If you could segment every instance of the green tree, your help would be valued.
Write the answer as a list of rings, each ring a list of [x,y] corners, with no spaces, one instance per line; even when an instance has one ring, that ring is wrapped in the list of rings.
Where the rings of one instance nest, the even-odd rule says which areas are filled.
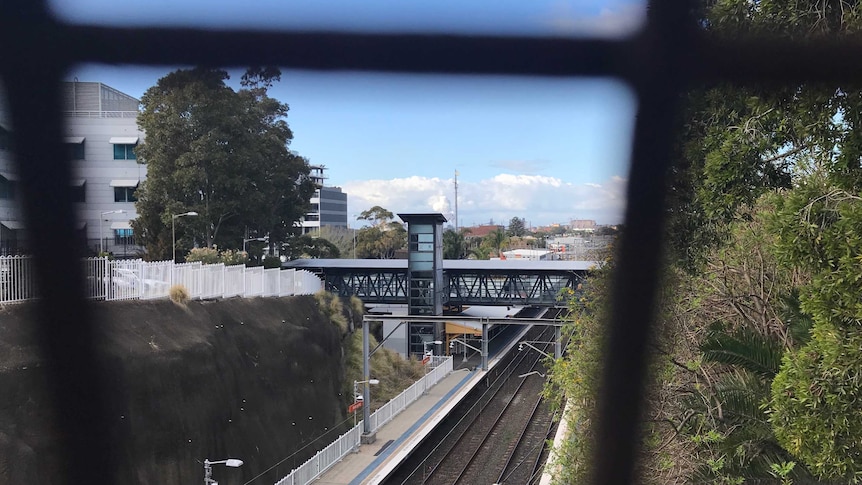
[[[375,226],[381,228],[385,227],[393,221],[395,216],[392,212],[379,206],[375,206],[367,210],[361,212],[357,219],[358,220],[366,220],[371,222]]]
[[[394,258],[397,250],[406,249],[407,234],[406,230],[399,224],[393,222],[383,228],[373,227],[366,227],[357,231],[357,241],[356,246],[357,258],[376,259],[390,259]]]
[[[319,237],[327,240],[337,247],[341,258],[354,258],[354,253],[355,235],[358,230],[352,228],[337,226],[322,226],[318,233]]]
[[[357,219],[370,221],[375,225],[362,228],[356,232],[356,250],[357,258],[378,259],[393,259],[397,250],[406,248],[407,233],[402,224],[394,221],[394,214],[390,211],[379,206],[375,206],[370,209],[362,212]]]
[[[502,255],[503,249],[507,246],[508,240],[505,231],[499,229],[495,229],[488,234],[482,241],[482,245],[491,250],[498,256]]]
[[[826,168],[838,187],[854,190],[862,189],[862,168],[858,162],[862,151],[862,94],[857,87],[799,83],[781,86],[716,84],[693,90],[686,94],[678,120],[679,130],[674,152],[668,205],[669,213],[668,243],[676,263],[695,271],[708,250],[721,244],[727,236],[727,224],[734,220],[737,208],[749,206],[762,194],[776,188],[790,188],[794,177],[810,172],[813,167]],[[735,38],[761,34],[805,39],[854,37],[862,28],[862,7],[859,2],[823,2],[817,6],[804,2],[716,0],[698,3],[699,23],[714,37]]]
[[[509,225],[506,232],[507,236],[512,237],[521,237],[527,234],[527,231],[524,218],[513,217],[510,221]]]
[[[773,222],[778,238],[776,250],[786,265],[799,267],[811,272],[811,280],[800,288],[800,309],[813,320],[811,337],[806,344],[786,355],[779,372],[772,384],[771,421],[779,441],[806,464],[819,478],[857,483],[862,479],[862,444],[858,440],[862,427],[862,418],[858,411],[858,403],[862,396],[862,384],[858,378],[862,363],[862,325],[862,304],[859,300],[862,289],[859,267],[862,256],[862,196],[833,185],[834,177],[815,172],[792,190],[775,196],[777,208]]]
[[[235,91],[226,85],[227,72],[216,69],[195,68],[174,71],[161,79],[142,96],[143,110],[138,119],[140,128],[147,134],[146,141],[136,148],[139,159],[148,165],[148,177],[138,190],[137,219],[132,222],[137,241],[145,247],[151,259],[166,258],[173,214],[196,211],[199,217],[185,218],[177,224],[178,247],[184,250],[197,241],[209,247],[240,248],[246,226],[252,236],[269,236],[272,245],[283,241],[306,210],[313,188],[306,160],[287,149],[293,136],[285,120],[288,106],[268,96],[266,89],[278,76],[278,70],[255,68],[249,70],[243,80],[244,88]]]
[[[308,234],[291,237],[283,246],[284,253],[291,259],[312,258],[319,259],[336,259],[340,257],[340,252],[338,247],[328,240],[322,237],[313,237]]]
[[[443,232],[443,259],[464,259],[467,254],[466,243],[463,231],[456,231],[452,229],[448,229]]]

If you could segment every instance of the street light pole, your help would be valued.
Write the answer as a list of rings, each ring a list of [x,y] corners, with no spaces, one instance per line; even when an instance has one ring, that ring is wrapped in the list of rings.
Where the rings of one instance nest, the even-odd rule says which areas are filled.
[[[369,390],[365,395],[360,395],[358,389],[358,384],[365,384],[364,391],[369,389],[367,385],[375,385],[379,384],[379,379],[367,379],[369,380],[358,381],[354,380],[353,392],[354,398],[354,404],[358,401],[362,401],[362,405],[363,409],[368,405],[366,398],[367,394],[371,394]],[[356,424],[356,411],[354,407],[354,427]]]
[[[172,254],[173,258],[172,261],[176,264],[176,247],[175,226],[175,222],[177,218],[185,216],[198,216],[198,212],[190,211],[184,213],[172,215]]]
[[[253,238],[243,239],[243,252],[246,252],[246,243],[252,241],[268,241],[268,236],[266,237],[261,237]]]
[[[424,373],[426,377],[428,373],[428,365],[433,363],[433,355],[434,357],[433,348],[429,352],[428,347],[430,345],[440,345],[444,343],[438,339],[434,341],[427,341],[423,342],[423,355]],[[423,378],[424,384],[423,394],[427,393],[428,385],[427,378]],[[427,363],[424,362],[425,359],[429,359]]]
[[[114,214],[121,214],[127,212],[124,210],[113,210],[109,211],[101,212],[100,216],[99,225],[100,252],[100,256],[104,251],[104,241],[102,225],[103,220],[105,215]]]
[[[439,340],[435,340],[433,341],[427,341],[423,342],[423,352],[424,356],[428,356],[433,357],[433,348],[429,353],[428,346],[431,345],[441,345],[444,343],[443,342]]]
[[[213,484],[217,485],[218,482],[212,479],[212,472],[211,465],[216,464],[224,464],[225,466],[232,467],[236,468],[242,466],[244,462],[239,459],[230,459],[215,461],[210,461],[206,458],[204,461],[204,469],[205,473],[204,482],[205,485],[209,485]]]

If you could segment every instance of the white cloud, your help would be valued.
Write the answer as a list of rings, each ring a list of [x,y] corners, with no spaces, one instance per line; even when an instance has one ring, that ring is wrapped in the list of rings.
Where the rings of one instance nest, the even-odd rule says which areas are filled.
[[[459,180],[459,198],[458,202],[460,225],[470,225],[493,221],[505,223],[513,217],[523,217],[533,225],[544,225],[555,222],[564,223],[572,219],[594,219],[601,223],[617,223],[622,221],[625,202],[625,179],[616,175],[601,184],[572,184],[555,177],[535,175],[500,174],[490,179],[474,182]],[[399,179],[355,181],[344,184],[343,189],[348,193],[350,214],[356,214],[378,204],[396,213],[407,212],[441,212],[454,223],[454,188],[451,179],[413,177]]]
[[[636,31],[644,22],[646,15],[646,9],[645,2],[636,2],[625,4],[621,4],[603,8],[596,14],[586,15],[580,12],[567,1],[561,1],[552,5],[551,10],[547,18],[547,23],[553,31],[561,35],[594,35],[612,37],[617,37],[626,35]]]
[[[501,160],[490,163],[492,167],[525,174],[535,174],[543,171],[549,167],[550,163],[545,160]]]

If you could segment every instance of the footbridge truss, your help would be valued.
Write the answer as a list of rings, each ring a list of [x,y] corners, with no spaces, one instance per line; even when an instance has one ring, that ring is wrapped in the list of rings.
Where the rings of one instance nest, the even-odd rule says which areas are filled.
[[[577,291],[583,279],[594,263],[583,261],[539,261],[519,260],[497,261],[462,260],[443,260],[444,285],[443,292],[443,304],[451,306],[489,305],[517,305],[556,306],[562,304],[557,298],[561,290],[566,288]],[[337,259],[303,259],[286,262],[283,267],[306,269],[319,275],[328,291],[344,297],[355,295],[367,303],[392,304],[407,304],[407,260]]]

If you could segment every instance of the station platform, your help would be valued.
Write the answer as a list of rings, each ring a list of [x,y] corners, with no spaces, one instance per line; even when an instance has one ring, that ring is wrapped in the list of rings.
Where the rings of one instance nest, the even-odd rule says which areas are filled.
[[[455,355],[454,370],[396,416],[377,430],[375,443],[360,445],[356,451],[347,455],[318,478],[315,483],[319,485],[373,485],[382,483],[399,465],[449,414],[476,385],[483,381],[499,362],[499,357],[510,351],[530,328],[525,327],[502,344],[488,363],[488,371],[481,371],[481,357],[476,353],[462,359]]]
[[[439,424],[483,376],[484,372],[462,368],[453,371],[390,421],[377,430],[375,443],[369,444],[362,444],[357,451],[348,455],[319,478],[316,483],[322,485],[368,485],[381,483],[422,440],[430,432]]]

